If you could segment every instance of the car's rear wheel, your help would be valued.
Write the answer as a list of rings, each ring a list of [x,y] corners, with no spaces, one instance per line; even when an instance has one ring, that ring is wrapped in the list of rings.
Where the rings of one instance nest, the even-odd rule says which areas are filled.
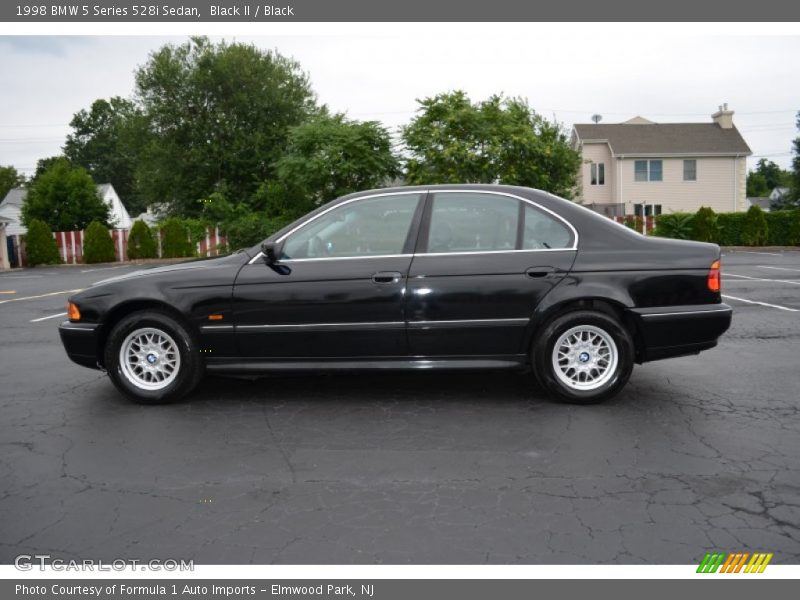
[[[186,327],[167,314],[156,311],[141,311],[126,316],[113,327],[105,348],[105,365],[115,386],[128,397],[141,404],[159,404],[174,401],[191,391],[197,384],[202,376],[203,366],[196,341]]]
[[[538,335],[533,348],[532,361],[536,375],[543,387],[553,395],[568,402],[585,404],[600,402],[618,393],[626,384],[632,371],[634,356],[634,347],[630,332],[612,316],[598,311],[581,310],[563,314],[550,321]]]

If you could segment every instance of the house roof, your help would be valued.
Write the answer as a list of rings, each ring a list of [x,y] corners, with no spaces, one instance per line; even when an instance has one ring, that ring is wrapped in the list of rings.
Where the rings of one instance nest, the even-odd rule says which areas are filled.
[[[768,211],[770,209],[771,199],[768,197],[747,197],[747,201],[750,206],[756,205],[763,209]]]
[[[24,201],[26,195],[26,191],[22,188],[14,188],[9,191],[5,197],[0,203],[0,208],[7,206],[14,206],[21,207]]]
[[[730,128],[722,128],[716,123],[635,123],[613,124],[576,124],[573,129],[582,143],[607,141],[615,155],[696,155],[711,154],[722,155],[751,154],[750,149],[735,126]]]

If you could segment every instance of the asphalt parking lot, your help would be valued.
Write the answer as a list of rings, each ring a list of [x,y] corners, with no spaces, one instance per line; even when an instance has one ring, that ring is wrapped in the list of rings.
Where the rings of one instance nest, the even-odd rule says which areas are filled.
[[[46,553],[62,559],[183,558],[202,564],[251,563],[697,563],[707,550],[774,552],[774,563],[800,563],[800,252],[724,252],[723,293],[735,310],[733,326],[717,348],[697,356],[637,366],[625,392],[603,405],[582,407],[560,404],[547,399],[527,375],[502,373],[276,377],[256,382],[208,378],[193,398],[173,406],[141,407],[121,398],[103,374],[76,366],[65,357],[56,331],[67,293],[131,268],[41,268],[0,274],[0,562],[9,564],[18,553]]]

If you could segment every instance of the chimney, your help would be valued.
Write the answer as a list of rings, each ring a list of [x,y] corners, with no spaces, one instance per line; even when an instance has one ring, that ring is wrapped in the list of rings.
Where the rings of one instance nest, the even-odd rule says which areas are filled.
[[[733,127],[733,117],[734,111],[728,109],[728,104],[725,103],[719,106],[719,110],[712,115],[712,120],[722,128],[729,129]]]

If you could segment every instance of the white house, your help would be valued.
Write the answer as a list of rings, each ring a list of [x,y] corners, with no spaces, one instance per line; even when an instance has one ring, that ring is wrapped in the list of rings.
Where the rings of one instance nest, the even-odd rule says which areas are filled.
[[[25,198],[26,193],[23,188],[15,188],[10,190],[0,204],[0,212],[9,220],[5,231],[8,236],[25,234],[27,230],[22,224],[21,213],[21,208]]]
[[[769,196],[769,200],[772,202],[777,202],[783,200],[788,194],[790,190],[788,187],[774,187]]]
[[[658,123],[639,117],[617,124],[575,124],[571,143],[581,153],[583,161],[579,175],[578,200],[610,216],[621,214],[658,214],[676,211],[694,212],[702,206],[712,207],[716,212],[746,211],[746,157],[751,154],[751,150],[733,123],[734,112],[724,105],[705,123]]]
[[[8,241],[9,239],[6,234],[6,227],[12,220],[4,213],[0,211],[0,270],[11,268],[8,253]]]
[[[6,231],[7,235],[24,235],[28,230],[22,225],[21,210],[27,191],[23,188],[13,188],[0,203],[0,212],[12,220],[7,227]],[[117,194],[111,183],[97,184],[97,194],[110,208],[110,219],[115,229],[130,229],[132,222],[127,210]]]

